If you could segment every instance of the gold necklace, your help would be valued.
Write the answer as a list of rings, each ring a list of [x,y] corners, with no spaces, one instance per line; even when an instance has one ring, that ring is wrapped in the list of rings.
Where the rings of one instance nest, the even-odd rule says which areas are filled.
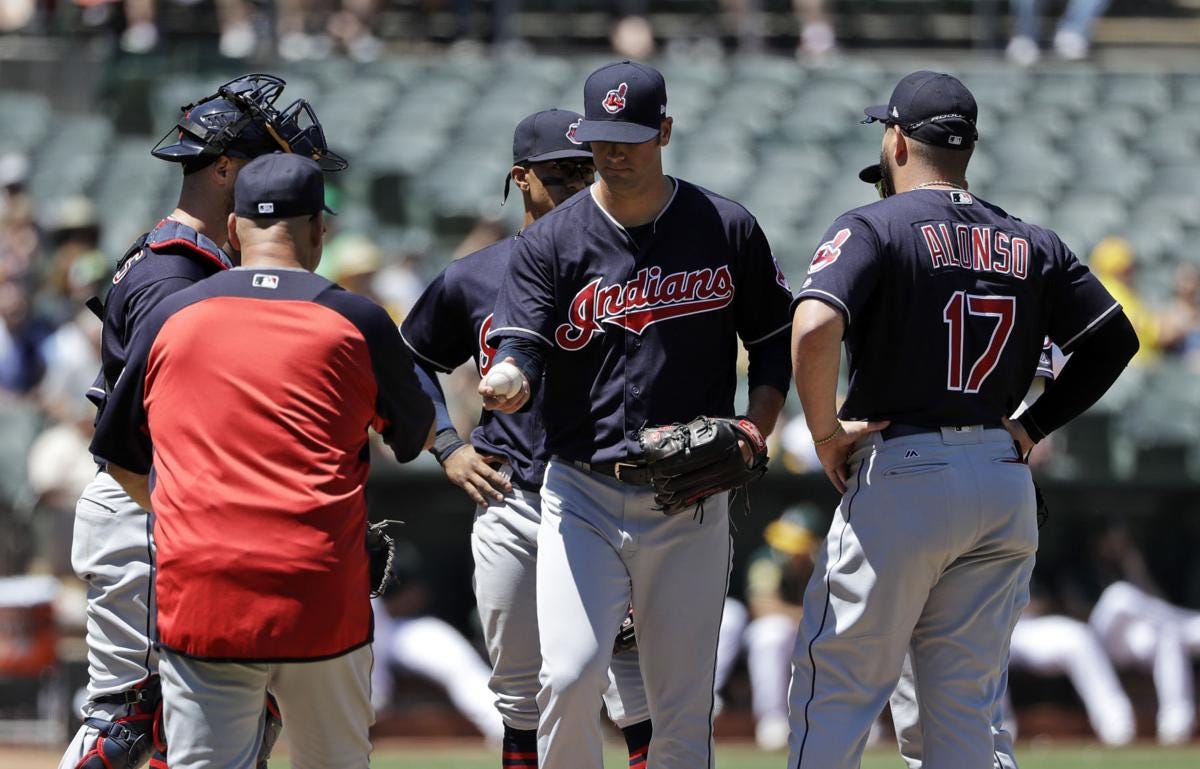
[[[959,190],[965,191],[966,188],[949,181],[943,180],[933,180],[914,186],[912,189],[916,190],[930,188],[936,186],[947,186]]]

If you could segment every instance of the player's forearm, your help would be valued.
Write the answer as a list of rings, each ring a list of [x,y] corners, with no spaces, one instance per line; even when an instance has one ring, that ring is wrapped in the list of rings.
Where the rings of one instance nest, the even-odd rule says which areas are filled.
[[[785,395],[773,385],[760,385],[749,390],[747,411],[745,416],[758,428],[763,437],[769,436],[774,428],[785,401]]]
[[[151,506],[150,494],[148,486],[149,475],[140,474],[110,463],[107,466],[107,471],[122,487],[125,491],[143,510],[151,511]]]
[[[807,424],[814,438],[820,439],[833,433],[838,427],[836,396],[841,350],[843,323],[841,313],[819,300],[806,300],[799,303],[793,324],[792,341],[792,361],[795,383]]]
[[[495,359],[501,361],[511,357],[530,383],[531,387],[541,380],[545,367],[545,349],[541,343],[521,337],[502,337]]]
[[[454,426],[449,414],[444,392],[440,384],[436,370],[424,363],[417,361],[415,365],[415,372],[422,391],[429,397],[433,404],[435,415],[435,432],[440,433],[446,430],[455,430]]]
[[[1056,380],[1048,386],[1045,392],[1018,420],[1032,439],[1036,442],[1081,414],[1093,405],[1114,383],[1138,349],[1137,336],[1123,312],[1102,325],[1076,349]]]
[[[747,348],[748,360],[748,384],[751,391],[761,386],[772,386],[786,397],[791,384],[792,373],[789,335],[782,331],[772,337]]]

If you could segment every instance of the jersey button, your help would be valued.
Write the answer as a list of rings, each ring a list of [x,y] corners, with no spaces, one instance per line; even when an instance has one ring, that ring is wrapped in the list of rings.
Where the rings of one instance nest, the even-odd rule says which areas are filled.
[[[633,395],[636,396],[640,395],[640,388],[635,385],[630,388]]]

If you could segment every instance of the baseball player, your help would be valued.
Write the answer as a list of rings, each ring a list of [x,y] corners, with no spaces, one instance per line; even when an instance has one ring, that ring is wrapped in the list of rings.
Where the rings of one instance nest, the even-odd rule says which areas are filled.
[[[800,618],[804,610],[802,602],[804,589],[812,573],[814,556],[820,540],[817,511],[804,506],[796,506],[787,510],[764,530],[766,545],[751,555],[746,572],[746,596],[753,619],[746,628],[747,663],[751,679],[757,744],[763,750],[778,750],[786,747],[788,735],[787,694],[791,655]]]
[[[966,168],[977,137],[975,99],[961,82],[950,76],[921,70],[900,80],[888,104],[867,109],[868,120],[885,123],[880,163],[859,175],[876,184],[886,199],[839,216],[817,250],[796,301],[793,348],[796,384],[823,468],[843,496],[806,592],[790,696],[790,766],[796,769],[857,767],[871,723],[896,685],[908,647],[922,706],[924,765],[930,769],[981,769],[994,766],[992,724],[1012,628],[1026,601],[1037,538],[1035,493],[1025,458],[1036,442],[1086,409],[1111,385],[1137,349],[1136,337],[1118,305],[1053,232],[1019,221],[967,191]],[[1046,334],[1071,358],[1059,377],[1019,420],[1008,420],[1033,377]],[[834,408],[842,338],[847,346],[850,388],[840,412]]]
[[[674,496],[671,487],[658,485],[649,453],[673,444],[703,453],[713,448],[743,469],[762,466],[765,450],[761,434],[770,432],[783,405],[789,368],[786,353],[790,292],[756,220],[740,205],[662,172],[662,152],[671,138],[664,79],[653,67],[623,61],[593,71],[584,87],[585,115],[575,139],[590,142],[601,180],[527,227],[515,242],[510,270],[497,300],[490,338],[500,362],[479,385],[485,407],[511,413],[529,403],[531,387],[539,391],[549,459],[542,488],[542,520],[538,535],[537,604],[542,657],[538,744],[541,769],[599,769],[603,763],[596,697],[606,686],[614,633],[633,603],[637,618],[637,644],[654,732],[646,765],[652,769],[711,767],[714,660],[731,555],[727,484],[715,482],[712,493]],[[734,415],[736,345],[740,336],[750,353],[750,400],[744,420],[701,419]],[[685,429],[641,431],[644,426],[690,421]]]
[[[311,273],[320,260],[325,224],[323,175],[314,159],[276,152],[253,160],[238,174],[229,243],[241,253],[242,265],[181,290],[156,306],[130,343],[127,363],[98,422],[91,447],[133,499],[155,515],[157,632],[169,762],[175,767],[245,769],[253,766],[264,726],[260,706],[269,688],[276,696],[288,731],[293,766],[328,769],[364,767],[369,754],[372,613],[369,595],[375,582],[368,562],[365,486],[369,463],[367,427],[374,428],[400,461],[409,461],[433,442],[433,407],[416,380],[411,360],[386,310]]]
[[[326,147],[320,124],[303,99],[280,111],[275,106],[285,82],[270,75],[248,75],[223,84],[216,93],[186,107],[175,129],[152,150],[155,157],[182,165],[183,187],[176,209],[132,245],[119,262],[105,303],[88,302],[103,318],[102,369],[87,395],[102,416],[108,396],[125,367],[128,343],[151,310],[168,295],[235,264],[223,247],[236,176],[249,159],[266,153],[293,150],[318,157],[332,171],[346,164]],[[111,769],[140,766],[154,752],[154,766],[165,765],[154,621],[155,616],[151,586],[153,547],[150,518],[108,473],[103,455],[97,455],[99,471],[77,504],[71,557],[76,574],[88,584],[87,635],[89,669],[88,698],[82,710],[84,722],[62,757],[60,769]],[[279,728],[275,723],[267,731],[262,763]]]
[[[470,641],[448,622],[427,613],[428,589],[420,572],[423,567],[416,549],[407,542],[397,543],[392,568],[397,581],[372,601],[374,616],[373,666],[371,680],[371,698],[377,714],[392,704],[396,671],[401,670],[422,676],[441,686],[458,711],[470,721],[490,745],[501,745],[504,735],[504,724],[495,707],[494,696],[489,687],[490,670]]]
[[[1156,729],[1158,741],[1166,746],[1188,742],[1194,732],[1196,712],[1192,658],[1200,653],[1200,613],[1171,604],[1162,598],[1162,590],[1155,584],[1137,547],[1123,527],[1117,526],[1105,532],[1096,548],[1100,553],[1091,559],[1101,577],[1114,578],[1101,592],[1088,618],[1088,623],[1108,656],[1118,667],[1138,667],[1151,672],[1157,700]]]
[[[496,350],[487,340],[495,298],[509,270],[517,238],[508,238],[452,263],[431,284],[402,324],[402,334],[420,368],[425,389],[438,406],[438,433],[433,450],[449,479],[464,490],[478,506],[472,533],[472,550],[475,562],[474,589],[492,667],[491,686],[504,721],[503,766],[536,768],[540,651],[536,602],[537,533],[542,514],[539,493],[545,468],[544,434],[536,402],[530,412],[513,414],[485,411],[469,442],[462,441],[449,420],[436,376],[472,358],[482,378],[496,361]],[[513,165],[505,183],[505,197],[514,183],[524,199],[525,228],[594,181],[592,151],[575,137],[582,116],[572,111],[551,109],[525,117],[514,129]],[[651,734],[636,649],[614,655],[611,683],[604,697],[609,715],[622,729],[629,747],[631,767],[642,767]]]
[[[1014,627],[1010,642],[1008,662],[1001,676],[992,719],[995,769],[1014,769],[1017,765],[1013,750],[1015,727],[1007,685],[1008,668],[1027,669],[1044,674],[1067,673],[1087,710],[1090,721],[1103,742],[1108,745],[1125,745],[1136,735],[1133,708],[1097,638],[1085,624],[1069,617],[1043,614],[1039,606],[1044,602],[1032,598]],[[889,703],[901,755],[909,769],[921,769],[923,762],[923,743],[917,694],[910,655],[906,655],[901,676]],[[1044,342],[1034,379],[1013,417],[1018,417],[1043,393],[1047,382],[1054,379],[1052,342],[1047,338]]]

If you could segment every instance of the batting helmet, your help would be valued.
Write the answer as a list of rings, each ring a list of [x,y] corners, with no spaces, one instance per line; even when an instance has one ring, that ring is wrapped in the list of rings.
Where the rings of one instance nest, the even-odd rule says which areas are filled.
[[[346,168],[347,162],[327,148],[319,120],[306,101],[298,100],[281,112],[274,107],[286,84],[283,79],[268,74],[251,74],[234,79],[220,86],[216,93],[181,108],[183,114],[173,129],[151,150],[154,156],[164,160],[183,163],[190,170],[204,167],[222,155],[250,158],[276,151],[295,152],[307,155],[320,163],[323,170],[334,171]]]

